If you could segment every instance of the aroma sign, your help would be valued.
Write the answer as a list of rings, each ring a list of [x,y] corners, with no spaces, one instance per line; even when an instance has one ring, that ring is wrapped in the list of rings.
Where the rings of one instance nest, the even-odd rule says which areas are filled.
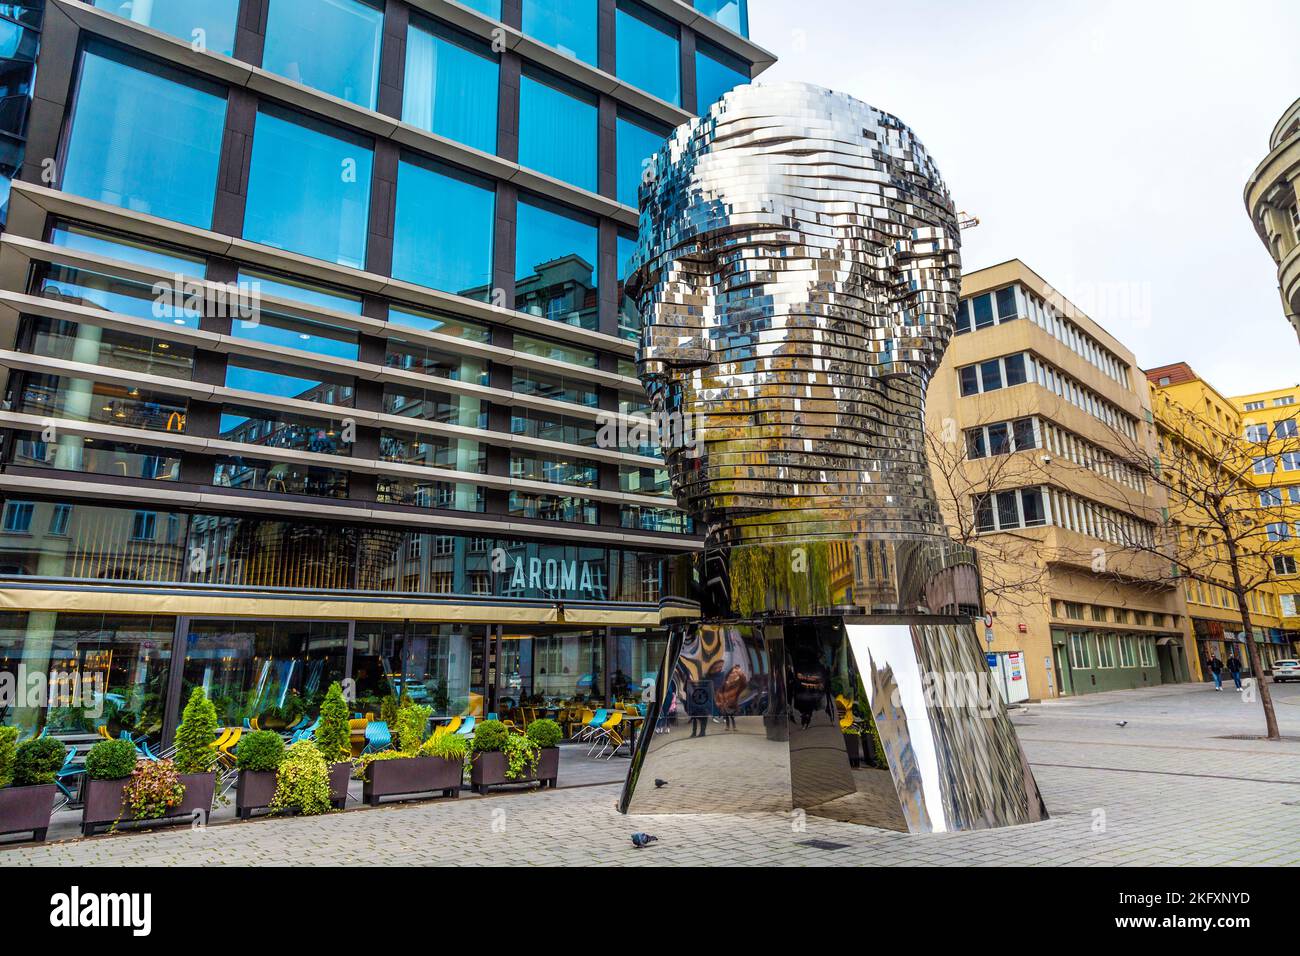
[[[595,595],[596,585],[589,562],[582,562],[580,568],[577,560],[566,561],[553,559],[543,560],[537,557],[527,558],[515,557],[508,587],[511,592],[526,589],[572,592],[576,591]]]

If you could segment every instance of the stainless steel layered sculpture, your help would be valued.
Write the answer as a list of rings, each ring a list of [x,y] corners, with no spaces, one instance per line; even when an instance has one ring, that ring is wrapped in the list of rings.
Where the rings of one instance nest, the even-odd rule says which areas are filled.
[[[913,832],[998,826],[1044,819],[1047,813],[1000,699],[995,694],[971,619],[981,608],[975,554],[946,536],[929,477],[923,435],[924,393],[952,334],[960,284],[959,234],[951,200],[934,164],[914,134],[897,119],[847,96],[800,83],[740,87],[674,133],[656,157],[641,193],[640,238],[627,288],[644,314],[639,370],[658,416],[674,491],[706,534],[706,549],[695,570],[701,619],[672,627],[668,652],[619,806],[627,813],[793,809]]]

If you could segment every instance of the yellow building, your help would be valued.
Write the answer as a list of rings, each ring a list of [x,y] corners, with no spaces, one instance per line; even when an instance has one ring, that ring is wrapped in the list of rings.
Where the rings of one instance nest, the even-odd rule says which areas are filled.
[[[1246,185],[1244,198],[1248,212],[1257,232],[1277,264],[1279,285],[1285,313],[1300,336],[1300,98],[1285,111],[1273,130],[1269,144],[1270,152],[1254,172]]]
[[[1135,450],[1155,451],[1147,383],[1131,352],[1018,259],[965,275],[955,337],[929,390],[927,418],[930,463],[937,495],[952,533],[980,550],[987,608],[994,614],[989,653],[1021,655],[1032,699],[1183,681],[1199,676],[1189,640],[1184,599],[1161,560],[1130,546],[1135,541],[1155,542],[1168,504],[1163,492],[1131,465]]]
[[[1178,459],[1187,460],[1188,451],[1174,452],[1171,441],[1195,439],[1213,462],[1205,463],[1223,477],[1215,490],[1234,488],[1242,509],[1254,509],[1259,498],[1258,482],[1271,482],[1271,476],[1252,477],[1249,446],[1240,440],[1252,423],[1243,417],[1243,402],[1225,397],[1184,362],[1147,370],[1160,453],[1167,465]],[[1190,541],[1188,528],[1205,530],[1214,523],[1185,503],[1170,517],[1179,534],[1180,547],[1186,549],[1193,545],[1204,560],[1198,569],[1200,580],[1185,576],[1184,589],[1190,627],[1202,666],[1213,652],[1225,661],[1234,651],[1249,671],[1242,615],[1234,592],[1230,565],[1220,560],[1224,545],[1210,530],[1203,540]],[[1250,591],[1248,601],[1256,645],[1267,672],[1273,660],[1288,655],[1276,586],[1269,580]],[[1250,553],[1241,565],[1253,581],[1271,579],[1272,549],[1255,535],[1244,531],[1242,541]]]
[[[1289,642],[1291,655],[1300,651],[1300,584],[1300,479],[1300,384],[1291,387],[1235,397],[1231,400],[1241,416],[1245,436],[1254,443],[1252,477],[1256,487],[1261,521],[1267,527],[1270,538],[1278,538],[1278,546],[1270,556],[1276,578],[1274,589],[1284,639]]]

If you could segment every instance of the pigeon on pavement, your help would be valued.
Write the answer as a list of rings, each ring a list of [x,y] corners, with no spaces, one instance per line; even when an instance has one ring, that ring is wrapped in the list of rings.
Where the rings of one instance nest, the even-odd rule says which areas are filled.
[[[639,849],[643,848],[652,842],[656,842],[658,838],[652,835],[641,832],[632,834],[631,839],[635,849]]]

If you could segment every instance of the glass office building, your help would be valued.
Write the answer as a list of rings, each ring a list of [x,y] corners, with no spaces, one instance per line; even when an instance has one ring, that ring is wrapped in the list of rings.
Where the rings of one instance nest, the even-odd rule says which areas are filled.
[[[601,426],[646,410],[633,362],[640,321],[621,289],[637,226],[635,194],[642,163],[669,130],[773,60],[749,40],[745,3],[648,4],[608,0],[173,0],[148,4],[96,0],[45,22],[22,166],[16,166],[0,253],[3,459],[0,474],[0,670],[77,677],[98,689],[90,707],[28,700],[0,704],[0,722],[66,733],[130,730],[169,737],[190,687],[204,686],[226,722],[313,710],[332,680],[350,680],[359,713],[402,690],[446,715],[505,711],[526,701],[603,701],[635,692],[656,667],[664,645],[660,600],[685,592],[676,571],[700,540],[676,506],[654,449],[603,445]]]

